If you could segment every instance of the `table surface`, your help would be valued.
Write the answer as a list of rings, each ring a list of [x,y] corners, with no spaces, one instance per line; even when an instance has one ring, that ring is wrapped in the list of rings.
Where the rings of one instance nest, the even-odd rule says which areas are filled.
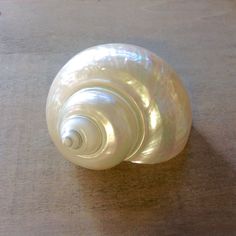
[[[34,0],[0,0],[0,182],[0,235],[147,235],[236,235],[236,80],[236,1],[232,0],[128,0],[102,0],[98,1],[88,0],[50,0],[46,1]],[[182,77],[191,99],[193,114],[193,125],[189,141],[185,150],[175,159],[159,165],[137,165],[129,163],[123,163],[112,169],[104,171],[91,171],[76,166],[63,159],[50,140],[47,130],[45,118],[45,106],[47,94],[54,77],[63,64],[79,51],[90,46],[109,42],[121,42],[139,45],[154,51],[172,65]]]

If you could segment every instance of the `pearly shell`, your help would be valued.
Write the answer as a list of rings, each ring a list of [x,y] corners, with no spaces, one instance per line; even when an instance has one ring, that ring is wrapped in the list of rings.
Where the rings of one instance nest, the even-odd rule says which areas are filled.
[[[192,120],[191,109],[188,96],[177,74],[168,64],[151,52],[141,47],[123,44],[107,44],[97,46],[84,50],[75,56],[60,70],[52,84],[48,96],[46,110],[47,123],[50,135],[57,148],[67,159],[75,164],[86,168],[98,170],[110,168],[118,164],[124,160],[139,163],[153,164],[169,160],[182,151],[187,141],[190,132]]]

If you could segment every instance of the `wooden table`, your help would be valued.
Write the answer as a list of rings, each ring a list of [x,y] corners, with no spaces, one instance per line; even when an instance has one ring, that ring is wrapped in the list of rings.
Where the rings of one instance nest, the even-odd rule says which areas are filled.
[[[33,0],[0,0],[0,190],[0,235],[38,235],[143,235],[236,235],[236,81],[236,0],[119,0],[76,0],[47,1]],[[158,165],[137,165],[129,163],[123,163],[113,169],[104,171],[92,171],[77,167],[63,159],[50,140],[45,121],[45,103],[50,84],[57,72],[74,54],[87,47],[108,42],[119,42],[136,44],[152,50],[171,64],[182,77],[191,97],[193,113],[193,127],[188,145],[181,155],[166,163]]]

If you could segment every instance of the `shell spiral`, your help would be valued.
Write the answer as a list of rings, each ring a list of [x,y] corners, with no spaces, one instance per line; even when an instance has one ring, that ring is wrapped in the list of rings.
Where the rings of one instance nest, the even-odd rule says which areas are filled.
[[[123,160],[138,163],[154,164],[169,160],[181,152],[187,142],[191,127],[192,117],[189,99],[186,91],[177,74],[168,64],[151,52],[138,46],[122,44],[107,44],[97,46],[84,50],[72,58],[58,73],[51,86],[47,100],[46,113],[47,123],[50,135],[57,148],[67,159],[76,164],[83,167],[96,170],[110,168],[118,164]]]

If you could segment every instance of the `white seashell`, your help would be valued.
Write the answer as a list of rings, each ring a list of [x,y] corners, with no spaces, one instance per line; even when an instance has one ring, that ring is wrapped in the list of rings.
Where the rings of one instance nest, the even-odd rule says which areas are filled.
[[[153,53],[143,48],[131,45],[121,44],[108,44],[93,47],[81,52],[71,59],[58,73],[50,89],[47,101],[46,113],[49,132],[53,141],[62,154],[73,163],[86,168],[99,170],[110,168],[118,164],[123,160],[138,163],[154,164],[169,160],[181,152],[187,141],[190,132],[192,119],[190,104],[186,91],[174,70],[167,64]]]

